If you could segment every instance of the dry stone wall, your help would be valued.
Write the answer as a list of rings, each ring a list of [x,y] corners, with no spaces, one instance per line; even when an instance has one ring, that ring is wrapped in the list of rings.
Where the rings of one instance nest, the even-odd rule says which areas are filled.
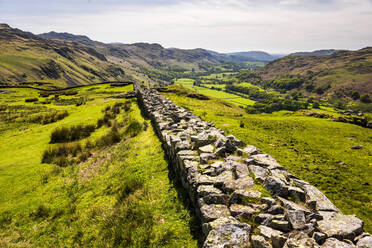
[[[202,247],[272,247],[276,248],[281,247],[372,247],[372,237],[363,231],[363,222],[354,215],[343,215],[332,202],[314,186],[290,173],[271,156],[263,153],[257,148],[246,144],[232,135],[226,136],[224,131],[216,128],[212,123],[206,122],[186,109],[176,106],[170,100],[159,95],[155,89],[150,89],[134,84],[139,103],[144,113],[150,118],[167,154],[171,167],[179,178],[188,193],[196,212],[202,223],[202,228],[205,239]]]

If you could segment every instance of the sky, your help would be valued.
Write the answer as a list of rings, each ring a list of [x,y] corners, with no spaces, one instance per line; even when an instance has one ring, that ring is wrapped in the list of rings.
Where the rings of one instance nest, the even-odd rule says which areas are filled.
[[[37,34],[52,31],[86,35],[94,40],[108,43],[113,42],[131,43],[140,42],[158,43],[165,47],[174,47],[187,49],[202,48],[223,52],[230,52],[260,50],[275,53],[287,53],[301,51],[311,51],[319,49],[344,49],[355,50],[368,46],[372,46],[372,0],[317,0],[313,1],[299,0],[148,0],[0,0],[0,23],[6,23],[13,27]]]

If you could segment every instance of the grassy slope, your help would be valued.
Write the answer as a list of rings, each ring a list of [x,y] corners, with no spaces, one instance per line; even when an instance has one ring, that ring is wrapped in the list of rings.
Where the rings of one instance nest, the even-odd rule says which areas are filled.
[[[357,51],[337,52],[335,54],[324,56],[287,56],[270,63],[260,70],[260,73],[263,79],[274,79],[289,75],[295,75],[308,76],[308,71],[311,71],[314,75],[312,79],[315,88],[324,88],[329,85],[332,87],[325,93],[329,95],[335,91],[342,89],[347,91],[354,90],[358,91],[361,94],[367,93],[372,94],[372,83],[371,79],[372,71],[372,48],[365,48]],[[303,87],[298,88],[302,93],[309,94]],[[315,92],[311,94],[316,96]]]
[[[207,96],[225,100],[226,101],[232,103],[237,106],[242,106],[253,105],[255,101],[248,99],[221,91],[217,91],[212,89],[208,89],[203,87],[194,86],[194,88],[192,85],[194,81],[193,79],[189,79],[183,78],[184,79],[179,79],[175,82],[179,84],[180,84],[186,88],[192,90],[196,89],[199,93]]]
[[[292,173],[310,182],[321,190],[346,214],[355,214],[365,221],[367,231],[372,232],[372,184],[372,166],[371,162],[372,150],[372,130],[353,125],[297,115],[286,112],[273,114],[251,115],[246,114],[242,109],[226,105],[220,100],[213,100],[203,101],[179,96],[171,93],[164,94],[179,105],[189,109],[206,120],[212,122],[227,132],[235,135],[247,143],[257,146],[267,153],[273,156]],[[364,149],[351,151],[350,147],[355,145],[363,145]],[[243,128],[239,127],[242,122]]]
[[[23,82],[49,82],[49,87],[54,86],[63,87],[67,85],[82,84],[87,84],[93,82],[111,81],[126,78],[122,71],[125,67],[114,61],[106,61],[105,57],[92,49],[77,43],[64,42],[53,40],[42,39],[30,33],[28,33],[0,24],[0,84],[9,84],[16,85]]]
[[[34,124],[6,123],[0,122],[0,199],[0,247],[69,247],[73,246],[108,247],[120,246],[133,247],[195,247],[197,242],[190,233],[190,226],[193,221],[180,201],[178,193],[169,180],[167,166],[161,146],[151,127],[134,138],[128,137],[118,144],[95,153],[91,159],[76,166],[62,168],[49,164],[41,164],[41,155],[48,145],[50,132],[57,126],[95,123],[97,119],[102,117],[101,109],[118,101],[106,99],[109,94],[103,92],[129,90],[131,86],[124,88],[112,88],[105,85],[80,88],[79,94],[90,98],[86,105],[78,106],[48,106],[57,109],[67,109],[71,115],[60,121],[48,125]],[[15,93],[2,95],[0,102],[14,105],[25,104],[23,99],[39,95],[34,90],[17,89]],[[132,106],[129,118],[144,121],[137,106]],[[107,128],[99,128],[90,139],[94,139],[107,132]]]

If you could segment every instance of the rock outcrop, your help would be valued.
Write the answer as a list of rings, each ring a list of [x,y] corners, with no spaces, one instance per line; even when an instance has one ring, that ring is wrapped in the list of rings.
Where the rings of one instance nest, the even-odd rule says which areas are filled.
[[[168,157],[170,165],[188,193],[202,224],[202,228],[205,239],[203,247],[339,247],[370,247],[372,237],[363,231],[363,222],[354,216],[343,215],[328,198],[315,187],[291,174],[270,155],[264,154],[258,148],[246,144],[232,135],[226,136],[224,132],[185,109],[177,106],[168,99],[160,96],[156,90],[145,88],[135,84],[135,89],[139,103],[145,115],[150,118]]]

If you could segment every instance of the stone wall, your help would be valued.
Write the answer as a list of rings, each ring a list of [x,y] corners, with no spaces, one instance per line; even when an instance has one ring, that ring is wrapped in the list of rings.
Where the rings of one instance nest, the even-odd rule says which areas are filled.
[[[145,88],[135,84],[135,89],[139,103],[145,115],[150,118],[157,133],[163,144],[164,149],[169,159],[170,166],[179,178],[188,193],[197,214],[201,221],[203,233],[205,239],[203,247],[333,247],[372,247],[372,237],[363,231],[363,222],[354,215],[343,215],[331,201],[315,187],[295,176],[290,173],[271,156],[263,153],[257,148],[246,144],[232,135],[225,136],[224,131],[216,128],[212,123],[206,122],[186,109],[177,106],[168,99],[160,96],[156,90]]]

